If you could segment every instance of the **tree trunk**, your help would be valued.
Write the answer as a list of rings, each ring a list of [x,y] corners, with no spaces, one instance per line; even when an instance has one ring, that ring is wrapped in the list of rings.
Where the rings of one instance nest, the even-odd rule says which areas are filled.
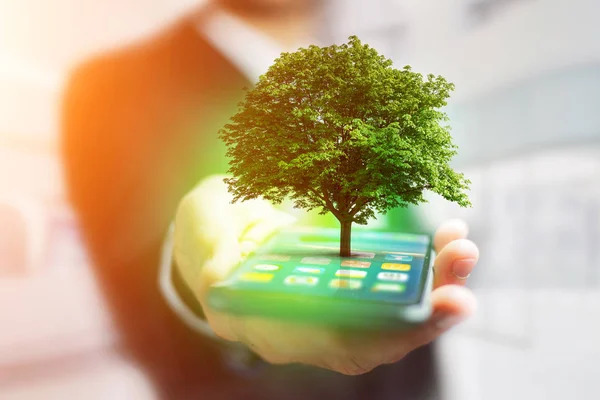
[[[351,230],[352,220],[348,221],[340,221],[341,227],[340,250],[340,257],[351,257]]]

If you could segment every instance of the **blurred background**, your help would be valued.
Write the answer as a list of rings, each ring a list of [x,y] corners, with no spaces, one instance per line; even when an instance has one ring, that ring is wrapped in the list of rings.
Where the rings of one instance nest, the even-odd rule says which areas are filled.
[[[410,63],[417,72],[441,74],[457,86],[448,108],[456,142],[461,150],[454,164],[471,178],[473,209],[461,210],[435,198],[420,211],[431,226],[448,217],[459,216],[469,221],[473,240],[481,247],[481,261],[470,283],[482,303],[475,318],[441,339],[439,367],[445,398],[458,400],[505,399],[597,399],[600,392],[597,362],[600,354],[600,191],[600,3],[595,0],[330,0],[321,33],[323,43],[341,42],[354,33],[393,59],[397,67]],[[0,0],[0,399],[151,398],[152,384],[120,356],[119,341],[90,269],[74,217],[65,198],[58,147],[60,97],[70,69],[91,54],[128,42],[161,28],[201,0]]]

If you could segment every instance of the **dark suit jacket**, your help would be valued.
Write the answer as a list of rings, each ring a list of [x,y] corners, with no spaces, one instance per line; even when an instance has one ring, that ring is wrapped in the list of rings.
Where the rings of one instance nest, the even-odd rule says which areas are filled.
[[[217,351],[207,346],[204,338],[186,328],[168,308],[158,290],[158,262],[161,243],[181,197],[205,175],[224,171],[222,146],[218,146],[217,129],[224,124],[243,94],[242,88],[248,84],[240,72],[202,38],[191,20],[185,19],[147,40],[96,58],[75,70],[67,87],[64,103],[63,150],[70,198],[75,208],[99,278],[122,335],[125,348],[151,375],[166,399],[194,397],[196,387],[213,387],[223,380],[230,382],[236,378],[221,367]],[[337,379],[351,394],[357,391],[339,376],[325,381],[325,387]],[[431,364],[427,355],[416,373],[427,374]],[[216,388],[212,397],[220,399],[222,391]],[[293,389],[284,388],[291,397]],[[405,382],[403,392],[410,392]]]

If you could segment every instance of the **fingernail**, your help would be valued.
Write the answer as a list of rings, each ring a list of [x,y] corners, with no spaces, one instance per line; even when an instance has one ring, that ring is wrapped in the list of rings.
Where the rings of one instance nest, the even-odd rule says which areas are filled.
[[[453,262],[451,269],[452,274],[459,279],[466,279],[469,277],[470,273],[476,262],[476,259],[464,259],[458,260]]]

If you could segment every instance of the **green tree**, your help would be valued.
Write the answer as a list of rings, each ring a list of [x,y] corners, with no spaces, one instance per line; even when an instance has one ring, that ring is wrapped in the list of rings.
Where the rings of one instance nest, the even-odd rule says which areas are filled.
[[[429,75],[425,78],[407,66],[402,69],[393,69],[392,62],[352,35],[348,43],[326,47],[311,46],[292,53],[283,53],[260,79],[255,87],[247,92],[238,112],[219,133],[227,146],[232,177],[226,180],[235,201],[261,197],[279,204],[286,196],[292,199],[296,207],[333,214],[341,224],[340,256],[350,256],[352,223],[365,224],[378,213],[384,214],[390,209],[424,202],[423,191],[430,190],[462,206],[469,206],[469,200],[464,192],[470,182],[448,165],[456,150],[446,125],[447,117],[441,110],[454,86],[440,76]]]

